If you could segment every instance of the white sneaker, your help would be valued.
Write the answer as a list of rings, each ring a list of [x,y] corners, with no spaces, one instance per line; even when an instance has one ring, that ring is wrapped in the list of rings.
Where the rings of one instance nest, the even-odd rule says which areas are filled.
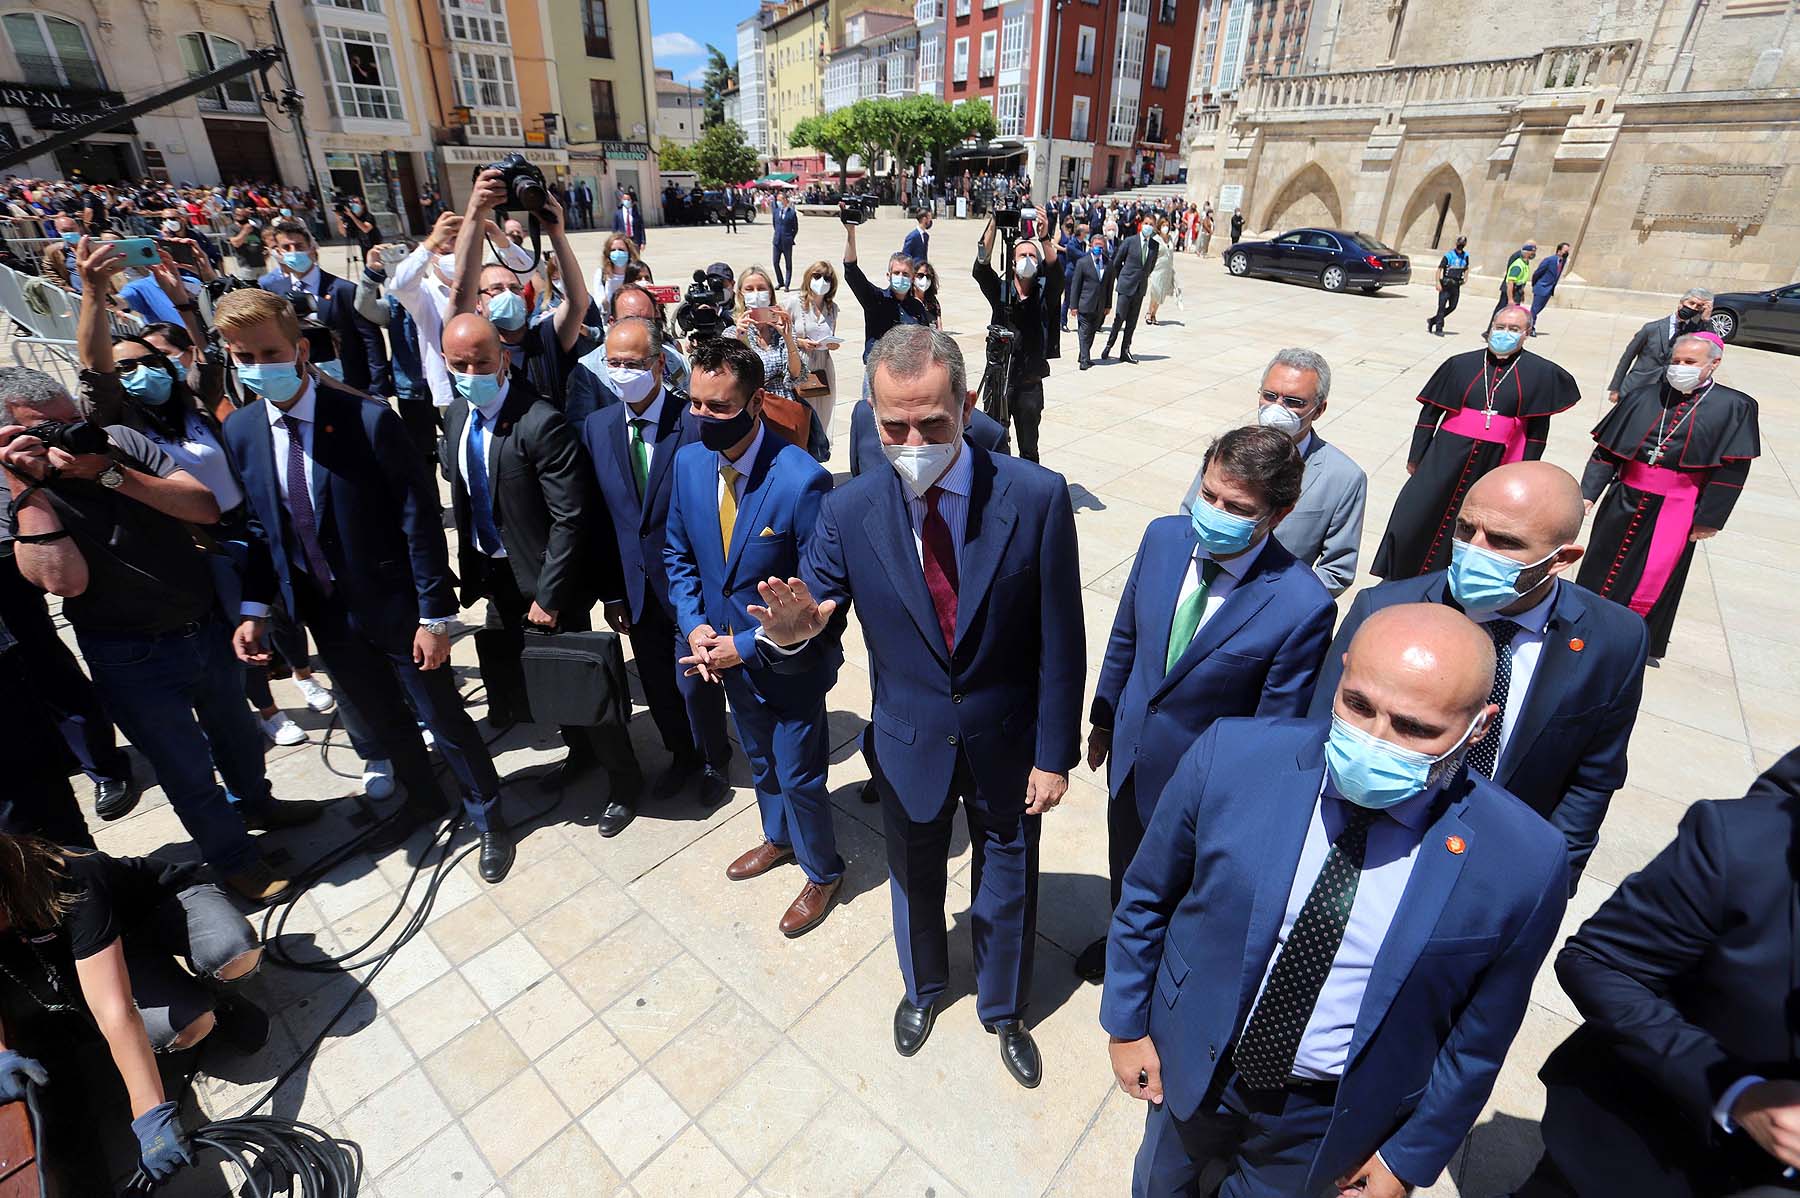
[[[385,759],[373,759],[365,762],[362,777],[363,792],[370,798],[376,800],[383,800],[392,796],[395,790],[395,785],[391,762]]]
[[[332,711],[336,707],[334,695],[312,677],[293,680],[304,698],[307,705],[315,712],[324,713]]]
[[[298,745],[306,742],[307,738],[305,731],[292,721],[286,713],[278,710],[272,718],[256,717],[263,732],[275,745],[284,747]]]

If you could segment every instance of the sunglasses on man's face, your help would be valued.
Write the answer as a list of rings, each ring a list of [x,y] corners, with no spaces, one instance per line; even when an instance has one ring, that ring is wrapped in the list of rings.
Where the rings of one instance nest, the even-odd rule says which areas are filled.
[[[1259,395],[1262,401],[1271,404],[1279,404],[1291,411],[1298,412],[1303,412],[1313,405],[1314,400],[1310,397],[1291,396],[1264,389],[1259,391]]]

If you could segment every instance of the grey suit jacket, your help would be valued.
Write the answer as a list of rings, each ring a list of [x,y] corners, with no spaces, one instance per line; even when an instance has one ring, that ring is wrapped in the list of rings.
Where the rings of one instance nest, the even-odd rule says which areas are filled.
[[[1274,530],[1275,539],[1297,559],[1312,566],[1317,577],[1334,598],[1346,591],[1355,579],[1366,504],[1367,480],[1365,472],[1340,450],[1324,441],[1315,430],[1307,450],[1301,495],[1293,511]],[[1189,511],[1200,490],[1201,476],[1197,474],[1182,502],[1182,511]]]
[[[1622,395],[1643,385],[1660,383],[1669,360],[1672,342],[1670,317],[1664,316],[1643,325],[1628,344],[1608,385],[1608,390]]]

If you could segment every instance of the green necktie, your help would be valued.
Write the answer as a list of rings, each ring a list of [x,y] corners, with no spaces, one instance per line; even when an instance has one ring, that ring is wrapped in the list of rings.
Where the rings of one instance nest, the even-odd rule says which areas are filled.
[[[630,422],[631,430],[631,443],[632,467],[638,494],[641,500],[646,493],[649,464],[649,447],[643,438],[642,429],[643,419],[634,419]]]
[[[1201,584],[1179,603],[1173,618],[1164,674],[1171,672],[1190,644],[1201,622],[1210,588],[1219,570],[1219,563],[1209,558],[1201,562]]]

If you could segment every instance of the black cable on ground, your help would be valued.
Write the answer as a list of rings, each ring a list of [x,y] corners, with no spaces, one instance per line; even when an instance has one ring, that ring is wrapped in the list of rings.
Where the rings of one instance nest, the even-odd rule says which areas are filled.
[[[351,1198],[358,1193],[363,1179],[363,1160],[359,1145],[330,1136],[314,1125],[281,1119],[251,1116],[220,1120],[206,1125],[190,1137],[191,1148],[216,1152],[232,1163],[243,1174],[242,1192],[250,1198],[273,1198],[278,1194],[301,1198]],[[157,1184],[140,1169],[125,1189],[128,1196],[153,1194]]]

